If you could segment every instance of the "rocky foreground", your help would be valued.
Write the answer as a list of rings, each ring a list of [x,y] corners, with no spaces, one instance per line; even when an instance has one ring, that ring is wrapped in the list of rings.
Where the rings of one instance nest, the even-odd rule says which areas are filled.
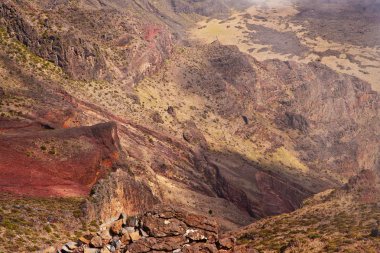
[[[64,253],[75,252],[96,253],[100,252],[104,253],[109,252],[173,252],[214,252],[230,250],[234,247],[236,241],[235,238],[231,237],[221,239],[219,235],[219,229],[216,221],[207,217],[193,214],[167,207],[162,209],[157,209],[145,213],[139,216],[128,216],[122,212],[119,218],[106,223],[100,226],[100,230],[95,233],[89,233],[79,238],[76,242],[72,241],[67,243],[61,247],[52,247],[42,252],[47,253],[60,252]]]

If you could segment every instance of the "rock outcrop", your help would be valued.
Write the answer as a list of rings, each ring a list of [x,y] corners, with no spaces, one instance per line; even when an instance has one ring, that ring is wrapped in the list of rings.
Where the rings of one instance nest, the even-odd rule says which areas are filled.
[[[88,80],[122,80],[130,86],[134,84],[145,76],[154,73],[170,55],[173,45],[173,36],[162,21],[156,19],[149,14],[146,15],[144,21],[136,18],[135,23],[129,22],[129,16],[125,14],[129,11],[142,12],[148,12],[137,5],[127,5],[115,6],[111,3],[104,5],[90,5],[75,3],[66,5],[56,2],[49,5],[42,3],[33,3],[26,1],[7,1],[0,4],[0,25],[6,28],[8,33],[19,41],[35,54],[44,59],[51,62],[60,67],[70,76],[75,79]],[[112,26],[114,34],[107,34]],[[63,29],[62,26],[68,26],[72,29]],[[29,9],[34,11],[32,17]],[[87,8],[91,8],[90,12]]]
[[[84,235],[75,242],[68,242],[58,250],[63,253],[74,252],[129,252],[134,253],[157,252],[218,252],[219,249],[228,250],[234,248],[235,240],[232,238],[225,238],[219,241],[219,229],[217,224],[213,219],[203,216],[196,215],[183,211],[169,207],[156,207],[152,211],[148,211],[141,215],[133,216],[129,216],[125,214],[121,214],[118,219],[101,225],[99,232]]]
[[[142,182],[136,181],[129,171],[121,168],[120,168],[110,174],[106,177],[99,180],[93,187],[90,195],[90,199],[86,201],[85,207],[88,220],[95,220],[106,221],[122,212],[128,215],[135,215],[143,212],[144,211],[152,209],[154,205],[160,201],[152,193],[148,186]]]
[[[22,127],[17,131],[6,132],[0,135],[0,140],[2,144],[0,148],[0,152],[2,159],[0,166],[0,190],[7,191],[19,194],[35,196],[87,196],[91,188],[96,182],[100,178],[108,174],[118,162],[121,152],[115,123],[105,123],[92,126],[66,129],[48,130],[41,129],[37,130],[30,124],[32,131],[27,131]],[[18,126],[8,122],[8,126],[3,126],[6,128],[12,128],[17,130]]]

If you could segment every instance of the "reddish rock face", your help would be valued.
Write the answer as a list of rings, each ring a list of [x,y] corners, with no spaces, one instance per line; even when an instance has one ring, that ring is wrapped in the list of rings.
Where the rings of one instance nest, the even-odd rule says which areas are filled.
[[[112,168],[113,164],[117,162],[119,155],[118,139],[116,131],[116,124],[112,123],[106,123],[89,127],[55,130],[45,130],[26,132],[18,134],[12,133],[0,135],[0,154],[2,161],[0,164],[0,190],[26,195],[41,196],[86,196],[95,182],[104,175]]]
[[[176,236],[177,235],[184,234],[185,232],[186,227],[184,223],[178,220],[174,219],[165,219],[165,220],[158,217],[150,216],[146,216],[142,221],[149,234],[154,237]]]

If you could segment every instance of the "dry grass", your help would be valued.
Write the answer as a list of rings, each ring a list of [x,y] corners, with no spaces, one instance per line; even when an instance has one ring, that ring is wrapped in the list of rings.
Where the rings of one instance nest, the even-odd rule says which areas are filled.
[[[243,245],[247,245],[262,252],[361,252],[377,252],[380,248],[380,237],[370,237],[372,229],[377,227],[380,220],[380,207],[377,203],[371,204],[361,204],[347,196],[342,196],[330,199],[330,191],[320,194],[305,202],[304,207],[292,213],[264,219],[253,224],[245,229],[238,236],[238,244]]]
[[[231,18],[223,20],[216,19],[200,21],[196,27],[190,31],[191,37],[204,43],[210,43],[217,39],[223,44],[232,45],[237,45],[241,51],[250,54],[259,60],[276,59],[285,61],[290,60],[302,63],[312,62],[317,60],[328,66],[338,72],[352,75],[362,79],[370,83],[374,90],[380,91],[380,78],[378,74],[380,67],[378,60],[380,53],[379,48],[362,47],[345,43],[340,43],[329,41],[320,37],[314,38],[309,37],[305,28],[300,24],[291,22],[291,17],[298,13],[290,1],[285,0],[283,1],[267,1],[263,2],[257,1],[255,5],[243,12],[233,14]],[[285,52],[279,52],[274,49],[274,44],[267,42],[257,42],[261,39],[254,35],[252,40],[251,36],[251,31],[247,28],[247,24],[254,24],[271,30],[279,36],[283,33],[292,33],[304,47],[308,48],[307,54],[300,56]],[[335,50],[342,55],[330,56],[318,56],[315,52],[324,52],[328,50]],[[355,62],[343,56],[347,54],[353,56],[355,60]],[[252,18],[248,20],[243,14],[250,14]]]
[[[0,197],[0,252],[32,252],[59,243],[77,238],[77,235],[90,231],[96,231],[97,227],[97,223],[87,223],[84,219],[81,209],[81,204],[84,199],[74,198],[46,198],[24,197],[18,197],[12,196],[2,193]]]

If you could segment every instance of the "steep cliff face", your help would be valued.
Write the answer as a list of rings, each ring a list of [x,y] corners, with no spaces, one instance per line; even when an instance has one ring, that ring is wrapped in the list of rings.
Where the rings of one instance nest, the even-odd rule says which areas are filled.
[[[327,161],[323,167],[329,167],[330,173],[334,173],[341,178],[349,178],[364,169],[377,170],[379,161],[379,126],[379,108],[380,102],[378,93],[371,90],[370,85],[358,79],[345,75],[339,75],[323,65],[316,63],[300,66],[292,63],[272,62],[264,62],[264,67],[269,72],[282,78],[276,82],[262,82],[262,87],[269,90],[275,88],[280,95],[275,99],[283,104],[276,111],[280,126],[287,128],[296,128],[298,133],[290,135],[294,140],[303,159],[309,163],[310,167],[319,171],[323,171],[320,161]],[[269,107],[269,97],[265,91],[257,98],[264,106]],[[289,122],[289,114],[296,115]]]
[[[183,92],[195,93],[205,105],[199,105],[200,115],[195,109],[192,113],[203,119],[195,120],[201,130],[206,128],[204,121],[213,123],[206,118],[219,117],[233,123],[234,129],[226,127],[225,131],[230,132],[233,136],[242,138],[241,142],[247,140],[256,141],[256,148],[275,155],[275,151],[283,148],[297,152],[301,162],[318,173],[320,177],[330,178],[331,182],[346,181],[362,169],[377,169],[379,161],[379,96],[377,92],[372,91],[369,84],[354,77],[339,74],[319,63],[301,64],[271,60],[259,62],[248,56],[239,52],[236,46],[225,46],[215,42],[210,45],[204,46],[202,51],[195,52],[189,48],[188,54],[189,60],[171,66],[165,74],[176,80],[182,87]],[[237,149],[244,149],[237,140],[235,144]],[[178,111],[187,110],[178,105]],[[168,100],[171,94],[160,92],[166,95]],[[211,132],[206,138],[213,138]],[[220,128],[224,123],[216,123]]]
[[[56,33],[50,30],[48,16],[43,20],[38,20],[44,24],[40,24],[44,34],[41,34],[40,27],[36,27],[28,19],[19,7],[8,2],[9,3],[2,3],[0,7],[0,11],[2,19],[2,25],[7,27],[8,33],[14,36],[32,51],[36,54],[57,65],[65,69],[72,77],[77,78],[92,79],[105,77],[100,75],[107,71],[105,58],[98,45],[85,40],[72,32],[64,33]],[[31,4],[24,3],[26,8],[30,8],[37,12],[42,10],[35,9]]]
[[[85,206],[87,219],[92,220],[98,220],[105,222],[112,218],[117,217],[120,213],[124,213],[130,216],[142,213],[143,212],[152,209],[154,205],[159,203],[158,199],[152,193],[148,186],[143,183],[136,181],[134,177],[127,171],[122,169],[118,169],[103,179],[99,180],[95,186],[92,189],[89,200],[87,201]]]
[[[27,1],[23,2],[18,1],[8,1],[0,5],[1,25],[7,28],[8,33],[16,38],[34,53],[62,68],[74,79],[91,80],[95,79],[106,80],[124,79],[127,84],[131,85],[145,76],[155,71],[169,56],[173,45],[173,41],[171,33],[165,25],[159,19],[155,19],[148,13],[145,19],[140,18],[147,11],[138,6],[127,4],[122,6],[91,4],[78,2],[65,4],[57,2],[41,3]],[[128,15],[134,12],[133,16]]]
[[[0,139],[2,144],[0,152],[3,158],[0,168],[1,180],[1,190],[23,195],[38,196],[87,196],[91,188],[98,179],[109,173],[113,166],[117,162],[121,152],[119,147],[116,126],[115,124],[100,124],[95,126],[57,130],[48,130],[28,128],[18,129],[16,124],[11,124],[10,129],[6,127],[1,129],[3,130]],[[4,127],[2,123],[0,127]]]

